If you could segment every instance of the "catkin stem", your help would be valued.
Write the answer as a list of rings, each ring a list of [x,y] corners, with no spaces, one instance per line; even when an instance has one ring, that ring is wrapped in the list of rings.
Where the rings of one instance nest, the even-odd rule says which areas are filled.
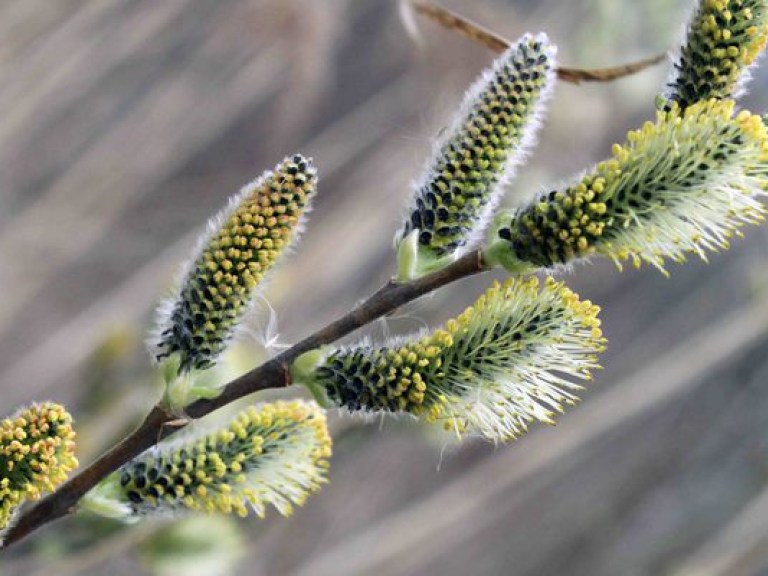
[[[443,286],[486,270],[481,251],[477,250],[465,255],[447,267],[414,281],[403,283],[389,281],[365,301],[338,319],[304,339],[281,354],[227,384],[220,395],[213,399],[199,400],[187,407],[186,412],[190,421],[204,416],[249,394],[268,389],[282,388],[291,385],[289,366],[299,355],[339,339],[408,303]],[[17,542],[43,526],[75,511],[78,501],[104,478],[164,438],[173,434],[188,424],[157,403],[136,430],[34,507],[21,515],[16,523],[8,532],[0,551]]]

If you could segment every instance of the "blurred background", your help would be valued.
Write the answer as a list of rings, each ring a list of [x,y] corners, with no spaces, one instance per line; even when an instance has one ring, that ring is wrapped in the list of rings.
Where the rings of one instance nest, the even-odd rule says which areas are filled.
[[[346,311],[394,272],[391,244],[412,180],[419,175],[434,135],[444,126],[468,83],[493,59],[487,49],[422,20],[420,46],[406,33],[395,0],[101,0],[3,0],[0,14],[0,413],[33,400],[50,399],[68,404],[77,420],[81,462],[88,462],[134,425],[160,393],[142,343],[157,303],[206,220],[238,188],[294,150],[314,157],[321,174],[320,190],[306,234],[294,257],[274,275],[267,296],[279,314],[280,341],[292,342]],[[583,296],[599,303],[610,345],[595,383],[555,428],[537,427],[517,443],[496,447],[473,441],[457,447],[443,436],[406,419],[368,422],[331,415],[336,444],[329,485],[289,519],[198,519],[127,527],[83,516],[55,523],[2,556],[0,574],[468,575],[669,575],[768,574],[768,227],[748,229],[728,252],[672,268],[669,280],[653,269],[619,271],[602,260],[577,268],[567,281]],[[609,67],[663,52],[678,44],[690,2],[686,0],[444,0],[444,4],[512,40],[524,32],[545,30],[558,45],[563,66]],[[513,205],[565,180],[609,154],[611,144],[653,116],[654,99],[669,72],[667,63],[613,84],[559,85],[537,147],[508,194]],[[440,323],[472,301],[492,279],[487,275],[453,285],[364,332],[373,336],[404,333]],[[760,112],[768,108],[768,71],[759,68],[743,105]],[[264,351],[251,341],[242,370],[264,358]]]

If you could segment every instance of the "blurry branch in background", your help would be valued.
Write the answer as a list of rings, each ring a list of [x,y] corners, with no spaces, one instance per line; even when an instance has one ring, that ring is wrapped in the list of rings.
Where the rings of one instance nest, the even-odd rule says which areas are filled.
[[[485,46],[497,54],[506,50],[511,46],[511,42],[479,24],[448,9],[427,0],[402,0],[402,9],[408,18],[407,11],[412,9],[449,30],[453,30]],[[612,67],[593,69],[582,69],[559,66],[556,70],[557,76],[560,80],[571,83],[578,84],[582,82],[608,82],[638,73],[665,60],[667,54],[660,54],[633,63]]]

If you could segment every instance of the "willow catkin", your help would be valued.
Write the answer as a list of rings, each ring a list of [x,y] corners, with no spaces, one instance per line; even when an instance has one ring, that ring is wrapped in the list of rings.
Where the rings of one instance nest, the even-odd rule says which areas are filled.
[[[442,422],[445,428],[459,433],[478,434],[496,442],[518,437],[533,420],[550,423],[555,414],[576,400],[577,381],[589,379],[605,343],[599,328],[598,307],[587,301],[582,301],[563,284],[549,278],[542,286],[535,277],[524,280],[511,279],[502,285],[496,284],[463,313],[428,335],[394,342],[382,347],[359,345],[327,351],[304,382],[315,390],[322,390],[330,403],[355,412],[409,413],[432,422]]]
[[[280,401],[246,409],[229,423],[215,430],[196,434],[185,439],[163,443],[125,465],[100,483],[84,500],[84,505],[94,512],[131,521],[147,516],[166,516],[186,511],[246,515],[249,506],[260,516],[264,516],[267,505],[272,505],[282,514],[289,515],[295,505],[300,505],[325,482],[331,443],[324,413],[314,402],[294,401]]]
[[[2,532],[11,522],[17,507],[25,501],[39,499],[43,493],[54,491],[78,465],[74,452],[75,447],[71,416],[62,406],[52,403],[35,404],[20,410],[0,423],[0,542]]]
[[[706,258],[706,251],[726,248],[732,236],[742,224],[761,222],[765,209],[760,200],[768,183],[768,133],[760,117],[743,111],[735,115],[733,101],[710,100],[693,105],[682,111],[676,104],[668,111],[659,113],[656,123],[648,122],[642,129],[629,133],[625,146],[615,145],[612,159],[603,162],[573,185],[546,194],[524,208],[498,216],[489,236],[489,245],[485,255],[487,262],[503,265],[513,272],[526,272],[568,263],[595,254],[606,256],[617,263],[630,258],[637,267],[643,260],[664,271],[664,260],[683,261],[690,252]]]
[[[416,277],[438,268],[459,255],[481,234],[493,209],[497,204],[503,188],[533,142],[545,102],[553,86],[555,73],[555,49],[544,34],[524,36],[497,59],[493,66],[482,75],[469,90],[453,123],[436,144],[434,153],[422,178],[418,183],[404,224],[396,237],[401,280]]]
[[[201,370],[210,367],[224,349],[246,311],[250,308],[256,290],[266,275],[295,240],[300,231],[317,183],[316,173],[311,161],[298,154],[283,160],[276,167],[245,187],[233,197],[226,209],[212,219],[208,232],[201,242],[184,276],[177,294],[160,307],[157,333],[150,343],[156,360],[176,359],[179,374],[194,369]]]

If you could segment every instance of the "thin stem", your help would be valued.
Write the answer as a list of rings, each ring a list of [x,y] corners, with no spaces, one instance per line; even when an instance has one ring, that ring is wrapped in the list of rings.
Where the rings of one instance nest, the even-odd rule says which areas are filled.
[[[489,29],[461,15],[427,0],[411,0],[412,5],[416,12],[434,21],[449,30],[454,30],[468,38],[485,46],[496,53],[501,53],[510,47],[511,43],[507,40]],[[666,54],[661,54],[638,61],[613,67],[594,69],[588,69],[557,67],[558,78],[563,81],[578,84],[582,82],[608,82],[638,73],[666,59]]]
[[[417,280],[406,283],[388,282],[364,302],[340,318],[309,336],[281,354],[227,384],[220,395],[214,399],[198,400],[185,409],[190,419],[200,418],[242,397],[262,390],[287,387],[291,384],[289,368],[292,362],[303,353],[333,342],[410,302],[438,288],[486,270],[481,251],[472,251],[445,268]],[[80,498],[107,476],[161,440],[186,426],[188,421],[178,419],[159,403],[154,406],[140,426],[131,434],[20,517],[7,534],[0,551],[21,540],[39,528],[74,511]]]

